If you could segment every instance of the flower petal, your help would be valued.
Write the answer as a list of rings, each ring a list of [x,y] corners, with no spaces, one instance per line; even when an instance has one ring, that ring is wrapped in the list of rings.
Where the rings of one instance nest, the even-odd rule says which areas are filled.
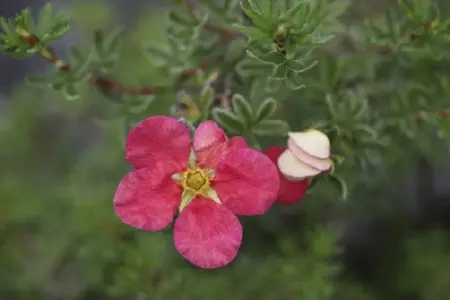
[[[278,201],[280,204],[284,204],[288,205],[293,204],[302,199],[305,195],[307,191],[310,182],[306,179],[301,181],[290,181],[279,171],[278,171],[280,179],[280,185],[278,197]],[[264,153],[276,164],[280,155],[286,150],[282,147],[269,147]]]
[[[240,136],[234,136],[236,137],[232,137],[229,142],[229,148],[232,150],[234,150],[242,148],[248,148],[248,144],[244,138]]]
[[[287,144],[288,148],[297,159],[303,162],[313,168],[322,171],[326,171],[330,169],[331,165],[331,160],[327,158],[328,159],[324,159],[318,158],[307,153],[297,146],[293,140],[293,139],[289,138],[287,142]]]
[[[176,248],[184,258],[193,264],[202,268],[211,269],[222,267],[230,263],[236,257],[242,241],[242,227],[238,219],[229,209],[222,205],[202,197],[199,197],[195,199],[181,212],[174,225],[174,243]]]
[[[181,201],[181,188],[170,176],[165,164],[160,163],[154,168],[142,168],[129,173],[121,180],[114,197],[114,205],[116,213],[122,221],[124,223],[136,228],[149,231],[158,231],[162,230],[172,222],[176,211]]]
[[[325,159],[329,158],[330,154],[330,141],[327,135],[320,131],[313,129],[302,132],[292,132],[288,133],[289,138],[300,148],[305,152],[312,156],[321,159]]]
[[[280,172],[287,178],[292,181],[302,181],[310,177],[316,176],[321,173],[321,171],[313,168],[304,162],[296,158],[290,149],[286,149],[280,156],[277,163]]]
[[[217,192],[221,201],[233,212],[240,215],[258,215],[263,214],[269,210],[277,198],[279,186],[279,175],[275,164],[265,155],[258,151],[249,148],[245,148],[232,151],[222,159],[217,167],[215,176],[212,182],[214,188]]]
[[[158,162],[172,162],[175,172],[185,170],[191,148],[190,132],[186,125],[174,118],[165,116],[153,116],[144,120],[135,127],[130,130],[126,143],[126,158],[135,168],[152,167]]]
[[[215,169],[217,165],[221,158],[229,152],[229,142],[228,138],[223,130],[218,126],[216,122],[212,121],[205,121],[200,124],[196,130],[194,136],[193,146],[199,166],[202,168]]]

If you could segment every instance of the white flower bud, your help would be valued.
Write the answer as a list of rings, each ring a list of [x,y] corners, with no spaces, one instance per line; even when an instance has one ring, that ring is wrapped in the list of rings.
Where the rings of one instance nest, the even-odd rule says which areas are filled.
[[[290,138],[294,141],[295,145],[302,149],[305,152],[310,155],[320,159],[328,159],[330,155],[330,142],[328,138],[325,134],[320,131],[316,130],[308,130],[304,132],[292,133],[288,134]]]
[[[292,138],[289,138],[287,143],[288,149],[292,151],[293,155],[299,160],[320,171],[324,171],[328,170],[331,166],[331,160],[328,158],[324,159],[318,158],[314,156],[309,154],[299,147]]]
[[[313,168],[301,161],[297,159],[289,149],[287,149],[282,153],[278,159],[278,167],[281,173],[288,179],[292,181],[300,181],[306,178],[311,177],[318,175],[321,171]]]
[[[278,159],[278,166],[281,173],[290,180],[295,181],[299,181],[309,177],[312,177],[330,169],[332,163],[329,158],[330,154],[330,142],[327,136],[323,133],[317,130],[307,130],[309,131],[294,133],[289,133],[289,136],[287,144],[288,148]]]

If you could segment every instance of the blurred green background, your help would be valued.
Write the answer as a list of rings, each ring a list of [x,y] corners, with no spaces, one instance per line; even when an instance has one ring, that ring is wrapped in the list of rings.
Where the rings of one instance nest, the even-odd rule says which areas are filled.
[[[113,212],[112,199],[118,182],[130,168],[125,161],[122,146],[126,134],[122,120],[104,122],[112,107],[94,90],[87,87],[81,100],[76,102],[63,101],[60,95],[50,91],[27,88],[21,83],[10,86],[0,109],[0,300],[94,299],[155,300],[160,299],[207,300],[211,299],[314,300],[450,300],[450,247],[448,197],[436,198],[430,189],[430,172],[426,173],[422,162],[412,163],[420,155],[412,152],[397,161],[400,171],[384,176],[376,185],[359,187],[346,204],[319,197],[308,197],[294,207],[274,207],[267,216],[244,218],[244,243],[238,259],[227,268],[211,271],[197,269],[182,259],[173,246],[171,231],[156,233],[139,232],[121,223]],[[143,45],[164,46],[165,5],[139,3],[131,17],[124,18],[122,9],[135,0],[113,2],[103,1],[62,1],[61,9],[66,10],[73,16],[74,33],[69,36],[68,44],[87,45],[94,29],[111,29],[118,21],[127,23],[127,31],[120,65],[115,75],[121,82],[132,84],[162,85],[169,80],[142,55]],[[406,190],[420,198],[418,203],[429,203],[412,213],[408,194],[396,192],[403,180],[413,178],[416,172],[420,173],[419,184],[406,185]],[[347,16],[351,23],[380,5],[380,1],[358,1]],[[174,92],[158,96],[147,112],[168,114],[169,107],[175,102]],[[295,109],[300,109],[295,103],[287,117],[294,128],[300,124]],[[3,69],[2,79],[8,77]]]

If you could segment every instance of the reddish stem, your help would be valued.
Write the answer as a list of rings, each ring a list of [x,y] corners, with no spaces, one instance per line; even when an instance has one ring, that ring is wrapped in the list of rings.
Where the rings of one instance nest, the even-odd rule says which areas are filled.
[[[215,33],[225,38],[233,38],[244,37],[246,36],[242,33],[238,31],[231,30],[209,23],[204,24],[204,29],[211,32]],[[195,8],[191,0],[184,0],[189,15],[193,18],[197,20],[199,20],[200,19],[195,11]]]
[[[109,78],[92,76],[88,82],[94,86],[111,91],[128,94],[139,95],[154,95],[157,91],[157,87],[145,87],[125,86]],[[53,48],[46,46],[48,47],[43,47],[39,53],[45,60],[54,65],[64,72],[69,72],[71,68],[68,64],[65,63],[55,55]],[[210,64],[202,62],[199,68],[193,68],[184,70],[177,75],[177,81],[181,82],[196,74],[199,69],[206,70]],[[32,47],[40,42],[39,38],[35,35],[27,32],[18,30],[18,32],[22,40],[26,42]]]

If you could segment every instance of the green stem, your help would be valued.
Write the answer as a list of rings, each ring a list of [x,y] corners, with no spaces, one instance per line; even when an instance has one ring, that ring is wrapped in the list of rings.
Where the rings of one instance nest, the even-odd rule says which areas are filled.
[[[247,142],[249,143],[250,147],[257,148],[255,149],[261,150],[261,146],[255,135],[251,132],[247,132],[243,134],[243,135]]]

